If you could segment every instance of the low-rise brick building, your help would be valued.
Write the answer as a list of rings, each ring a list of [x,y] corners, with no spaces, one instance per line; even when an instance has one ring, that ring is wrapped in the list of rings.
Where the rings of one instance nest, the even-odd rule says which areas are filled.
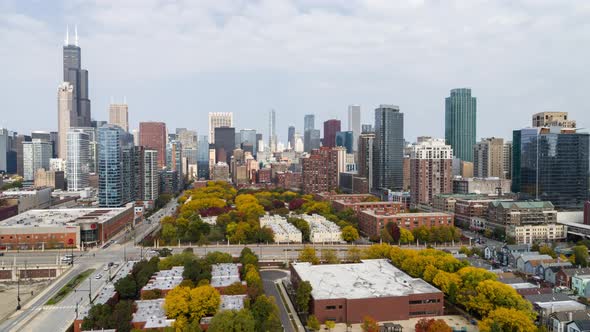
[[[438,212],[422,213],[400,213],[396,214],[381,210],[366,210],[359,213],[359,230],[365,235],[371,237],[379,236],[382,229],[389,223],[396,223],[398,227],[410,230],[422,226],[430,227],[437,226],[454,226],[454,218],[452,214]]]
[[[338,323],[360,323],[365,316],[370,316],[379,321],[386,321],[405,320],[418,317],[438,316],[443,314],[443,308],[444,296],[442,292],[421,279],[413,278],[403,272],[384,259],[365,260],[361,263],[345,264],[312,265],[308,263],[296,263],[291,265],[291,282],[296,289],[301,281],[308,281],[312,287],[310,313],[316,316],[319,321],[333,320]]]
[[[352,209],[357,215],[362,211],[367,210],[382,210],[386,211],[390,213],[398,213],[404,211],[404,209],[401,203],[393,202],[389,202],[377,201],[379,202],[372,201],[358,202],[350,203],[345,201],[339,200],[334,200],[332,203],[333,207],[338,211],[343,211],[348,209]]]
[[[30,210],[0,222],[0,248],[14,249],[49,248],[57,248],[90,246],[104,243],[127,226],[132,224],[134,219],[134,207],[132,203],[122,208],[101,208]]]

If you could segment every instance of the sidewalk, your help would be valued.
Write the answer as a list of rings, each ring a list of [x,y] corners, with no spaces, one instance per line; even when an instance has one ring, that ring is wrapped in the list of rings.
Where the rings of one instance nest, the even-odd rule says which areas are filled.
[[[279,281],[274,284],[278,287],[282,297],[281,301],[283,301],[287,306],[287,310],[288,308],[290,318],[295,321],[295,323],[297,331],[301,332],[305,332],[305,328],[298,315],[292,303],[282,282],[283,281]]]

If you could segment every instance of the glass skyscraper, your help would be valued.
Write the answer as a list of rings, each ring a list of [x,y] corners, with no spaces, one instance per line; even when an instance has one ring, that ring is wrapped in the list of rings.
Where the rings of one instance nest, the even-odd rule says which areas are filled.
[[[304,132],[308,130],[315,129],[315,115],[313,114],[308,114],[304,116]]]
[[[519,194],[520,198],[551,201],[557,209],[568,210],[583,210],[584,201],[588,199],[589,151],[589,141],[590,135],[586,133],[578,133],[570,129],[557,128],[529,128],[513,131],[512,191]]]
[[[67,158],[66,162],[67,172],[67,183],[68,191],[79,191],[89,186],[89,174],[90,170],[89,166],[90,146],[90,142],[89,135],[83,129],[75,128],[70,128],[67,134]]]
[[[125,203],[123,189],[123,137],[124,131],[119,126],[108,125],[98,128],[98,166],[99,186],[98,195],[100,207],[120,207]]]
[[[464,161],[473,162],[473,147],[476,142],[476,98],[471,96],[471,89],[465,88],[451,90],[451,95],[445,99],[445,136],[446,144],[450,144],[456,157]]]
[[[401,113],[398,106],[390,105],[381,105],[375,111],[375,128],[374,151],[374,170],[373,174],[374,178],[373,184],[376,189],[389,189],[395,191],[400,191],[403,187],[403,162],[404,132],[403,113]]]
[[[335,140],[336,146],[346,147],[346,153],[351,154],[353,153],[354,147],[354,132],[352,131],[340,131],[336,133],[336,134]]]
[[[197,175],[199,179],[209,179],[209,147],[208,136],[204,135],[199,137],[198,141],[197,154]]]

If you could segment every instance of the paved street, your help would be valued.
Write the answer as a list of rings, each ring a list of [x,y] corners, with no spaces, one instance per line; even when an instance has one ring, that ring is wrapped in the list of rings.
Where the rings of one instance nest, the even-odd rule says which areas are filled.
[[[162,217],[170,214],[175,210],[177,205],[176,200],[172,200],[168,205],[145,221],[130,232],[123,232],[112,239],[112,244],[104,248],[97,248],[84,252],[74,252],[75,257],[73,270],[64,277],[53,283],[39,296],[24,306],[22,310],[11,317],[0,325],[0,331],[62,331],[74,320],[76,303],[81,304],[87,303],[89,285],[92,281],[92,290],[97,289],[105,283],[106,278],[87,280],[78,287],[77,291],[72,293],[55,306],[48,307],[44,304],[70,280],[80,273],[90,268],[98,269],[90,278],[94,278],[97,273],[105,274],[102,269],[106,263],[140,259],[145,256],[151,248],[145,248],[134,245],[145,236],[157,228]],[[277,261],[294,260],[304,245],[298,244],[240,245],[228,245],[224,243],[205,246],[190,246],[197,255],[204,255],[212,251],[219,251],[238,256],[244,247],[248,246],[259,256],[261,261]],[[61,264],[60,259],[67,251],[60,251],[10,252],[5,254],[0,261],[0,266],[5,266],[31,264]],[[273,273],[264,273],[265,290],[276,297],[281,309],[281,320],[288,319],[286,311],[281,302],[275,287],[270,287],[273,281],[285,276],[279,272]],[[343,244],[327,245],[318,244],[314,245],[319,254],[322,248],[336,249],[340,257],[344,258],[351,245]],[[186,246],[179,247],[168,247],[175,252],[181,252]],[[439,249],[459,249],[461,246],[444,246]],[[290,324],[284,327],[290,332]],[[418,248],[412,245],[407,248]],[[363,245],[358,247],[367,247]]]
[[[265,294],[269,295],[274,297],[279,308],[280,319],[283,326],[285,332],[296,332],[292,324],[288,313],[286,308],[286,304],[282,300],[280,295],[276,287],[275,282],[280,282],[280,280],[284,278],[288,278],[288,273],[285,271],[272,270],[264,271],[264,270],[260,272],[263,282],[263,286]]]
[[[89,302],[88,293],[91,282],[94,295],[106,281],[108,273],[102,270],[105,264],[112,262],[124,261],[126,259],[139,259],[145,252],[144,248],[135,247],[127,241],[132,239],[134,234],[123,232],[113,238],[113,244],[104,249],[98,248],[85,252],[75,252],[74,266],[70,272],[64,277],[51,284],[43,293],[24,306],[21,310],[0,325],[0,331],[32,331],[64,331],[74,321],[76,303],[83,304]],[[64,255],[65,251],[59,252],[29,252],[7,253],[3,258],[4,264],[23,264],[26,259],[28,264],[56,264],[56,258]],[[90,268],[98,269],[93,274],[76,288],[76,292],[71,293],[59,303],[53,306],[45,306],[46,302],[54,295],[68,282],[80,273]],[[178,203],[173,199],[167,206],[144,222],[136,227],[135,234],[142,234],[160,220],[163,215],[172,213]],[[94,279],[98,273],[104,274],[101,279]]]

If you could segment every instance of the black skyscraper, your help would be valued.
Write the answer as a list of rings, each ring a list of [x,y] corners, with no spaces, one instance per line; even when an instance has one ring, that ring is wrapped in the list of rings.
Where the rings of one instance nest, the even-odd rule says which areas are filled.
[[[403,158],[404,136],[403,113],[400,112],[398,106],[390,105],[381,105],[375,111],[375,129],[374,152],[374,186],[379,189],[388,189],[398,191],[403,188]]]
[[[226,162],[229,166],[231,159],[231,157],[235,148],[235,128],[231,127],[219,127],[214,130],[215,143],[216,157],[216,162]]]
[[[73,107],[77,115],[77,123],[70,125],[73,127],[91,127],[91,118],[90,101],[88,95],[88,71],[81,68],[81,49],[78,45],[77,29],[76,29],[74,42],[71,44],[69,37],[69,31],[67,31],[66,39],[63,48],[63,81],[71,84],[74,89],[74,105]]]
[[[293,126],[289,126],[288,131],[288,142],[290,146],[291,150],[295,148],[295,127]]]

